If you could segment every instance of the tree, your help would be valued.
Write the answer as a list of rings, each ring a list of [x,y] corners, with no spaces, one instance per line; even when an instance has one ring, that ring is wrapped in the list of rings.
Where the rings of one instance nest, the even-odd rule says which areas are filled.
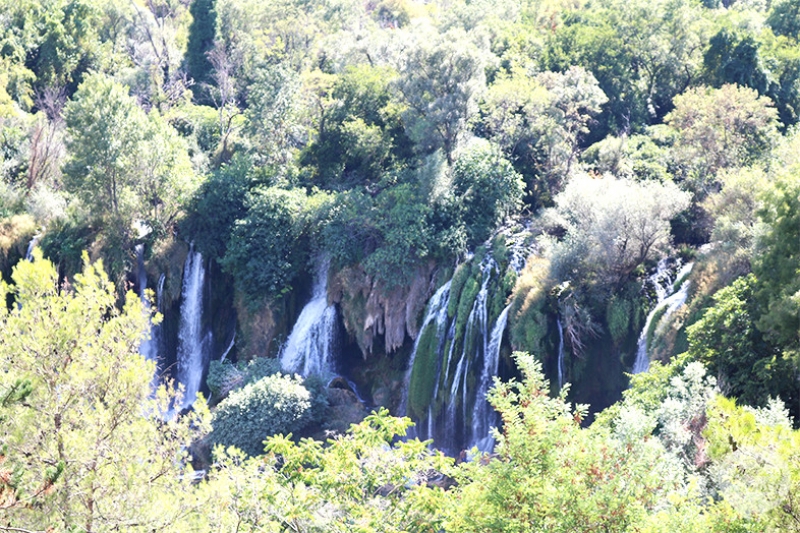
[[[125,87],[102,75],[96,74],[87,77],[72,100],[67,105],[65,111],[68,138],[67,145],[70,157],[64,170],[65,189],[77,194],[86,204],[95,208],[95,212],[119,217],[135,213],[136,199],[132,193],[139,181],[138,166],[139,159],[143,154],[144,135],[147,128],[147,117],[133,98],[129,96]]]
[[[549,387],[541,372],[541,364],[528,354],[516,353],[515,359],[522,373],[522,382],[497,383],[488,400],[502,414],[503,432],[497,431],[496,460],[467,462],[452,473],[458,483],[458,496],[448,510],[445,525],[446,531],[625,531],[638,529],[645,517],[659,505],[668,503],[668,494],[683,491],[680,468],[656,440],[648,438],[653,426],[626,424],[627,431],[608,432],[600,427],[581,428],[580,423],[585,414],[584,405],[572,410],[562,396],[555,398],[548,397]]]
[[[201,499],[210,499],[208,507],[191,517],[192,522],[183,526],[189,531],[270,531],[274,530],[347,532],[362,531],[425,533],[441,530],[442,518],[440,511],[444,502],[444,491],[427,486],[450,460],[427,449],[426,444],[417,440],[401,440],[410,424],[410,420],[390,417],[386,409],[381,409],[351,427],[348,434],[331,439],[325,444],[308,438],[295,443],[288,435],[267,438],[265,456],[247,459],[234,448],[216,450],[217,467],[209,473],[209,480],[198,487]]]
[[[309,257],[310,249],[308,241],[314,233],[313,221],[318,209],[328,200],[324,194],[307,196],[304,190],[297,189],[289,190],[273,187],[253,189],[246,198],[247,215],[236,222],[232,230],[225,255],[221,262],[225,271],[233,276],[236,288],[252,303],[276,299],[290,291],[293,278],[305,265]]]
[[[510,162],[505,159],[497,147],[484,140],[466,148],[455,162],[452,171],[453,178],[452,185],[454,200],[462,210],[462,219],[467,228],[468,246],[473,247],[483,243],[495,228],[520,209],[524,188],[522,177],[513,168]]]
[[[186,64],[188,72],[198,88],[211,80],[212,65],[207,55],[213,47],[216,28],[216,13],[214,8],[215,0],[196,0],[189,6],[189,11],[192,17],[192,22],[189,27],[189,31],[186,55]],[[195,91],[196,98],[200,95]]]
[[[134,218],[141,218],[152,224],[162,226],[167,225],[197,186],[197,178],[188,156],[186,144],[156,111],[146,114],[128,94],[125,87],[100,74],[95,74],[86,77],[72,101],[67,104],[65,114],[67,129],[69,158],[64,169],[64,182],[66,190],[77,195],[100,218],[112,219],[124,226],[130,224]]]
[[[264,451],[264,439],[277,434],[287,434],[295,432],[320,419],[324,408],[324,398],[320,400],[320,390],[315,390],[315,396],[298,376],[287,376],[276,374],[258,380],[234,391],[215,408],[212,419],[213,430],[209,436],[211,442],[225,447],[235,446],[251,456],[258,456]]]
[[[720,169],[754,163],[770,151],[777,142],[777,112],[768,98],[759,96],[755,90],[732,85],[725,85],[718,89],[698,87],[690,89],[674,99],[675,109],[665,117],[665,122],[677,131],[678,139],[674,147],[674,159],[690,172],[697,172],[697,177],[694,186],[703,195],[716,187],[712,176]]]
[[[422,153],[429,153],[439,148],[443,149],[448,164],[452,164],[459,139],[465,131],[468,120],[477,112],[477,98],[485,85],[482,52],[463,34],[454,31],[419,43],[409,52],[408,58],[402,69],[398,86],[408,107],[407,116],[407,132]]]
[[[22,262],[14,269],[11,291],[18,305],[9,311],[2,307],[0,334],[5,340],[0,346],[0,397],[9,400],[24,394],[24,400],[0,404],[0,440],[5,474],[0,477],[0,491],[9,486],[15,496],[0,502],[5,523],[36,529],[95,531],[150,531],[170,527],[189,507],[183,496],[192,477],[186,450],[192,440],[208,429],[206,404],[198,400],[193,413],[180,418],[165,416],[179,397],[170,387],[151,388],[155,365],[139,356],[138,348],[149,327],[149,319],[138,296],[129,292],[123,310],[115,308],[116,296],[100,264],[91,265],[85,255],[83,272],[75,276],[74,286],[59,286],[55,267],[36,250],[33,262]],[[1,285],[0,300],[4,301],[9,287]]]
[[[764,406],[771,397],[780,395],[786,400],[791,400],[796,393],[791,362],[777,352],[755,325],[762,312],[755,294],[757,280],[753,274],[735,280],[732,285],[723,288],[714,295],[714,305],[706,310],[701,319],[688,328],[689,353],[692,358],[706,364],[711,372],[715,373],[726,395],[737,398],[741,403],[756,406]]]
[[[548,195],[555,193],[560,188],[562,180],[568,175],[579,152],[580,143],[589,130],[588,126],[593,116],[599,113],[608,99],[600,89],[594,76],[580,67],[572,67],[564,73],[545,72],[531,77],[522,72],[514,72],[509,76],[502,76],[490,86],[481,104],[483,126],[490,139],[499,144],[518,169],[525,174],[532,192]],[[543,179],[547,187],[543,189],[536,181]]]
[[[607,176],[596,179],[582,173],[573,177],[562,192],[555,199],[555,212],[565,226],[566,236],[554,247],[552,259],[557,278],[563,280],[598,279],[607,286],[626,281],[639,265],[663,252],[670,243],[670,220],[689,205],[689,195],[670,182],[664,183],[649,181],[639,182]]]

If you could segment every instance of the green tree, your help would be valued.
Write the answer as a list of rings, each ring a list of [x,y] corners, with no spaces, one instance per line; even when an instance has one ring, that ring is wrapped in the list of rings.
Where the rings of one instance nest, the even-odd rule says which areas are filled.
[[[791,362],[781,356],[756,327],[756,323],[762,312],[755,294],[757,283],[755,276],[751,274],[733,282],[730,286],[723,288],[714,295],[714,305],[707,309],[700,320],[688,328],[689,352],[691,357],[704,363],[717,377],[721,387],[727,395],[734,397],[744,404],[762,406],[772,397],[779,395],[790,401],[796,394]]]
[[[325,400],[317,389],[314,395],[298,376],[286,376],[275,374],[258,380],[230,393],[228,397],[215,407],[212,419],[212,431],[209,437],[211,443],[225,447],[235,446],[251,456],[258,456],[264,451],[264,439],[277,434],[288,434],[302,429],[309,424],[317,421],[321,418]]]
[[[674,148],[674,160],[685,168],[687,173],[695,172],[696,176],[693,186],[702,195],[716,188],[713,176],[720,169],[751,164],[768,154],[777,142],[777,112],[768,98],[759,96],[755,90],[733,85],[725,85],[718,89],[700,87],[691,89],[675,98],[675,109],[665,117],[665,122],[679,133]]]
[[[665,502],[668,494],[683,490],[680,468],[665,457],[664,448],[655,441],[648,439],[652,426],[636,423],[624,424],[627,430],[612,434],[603,428],[592,426],[586,431],[579,426],[586,407],[572,410],[562,397],[552,398],[548,396],[549,387],[541,372],[541,365],[527,354],[515,353],[515,359],[522,373],[522,382],[496,383],[489,400],[502,416],[503,430],[497,433],[496,460],[489,460],[485,465],[478,461],[466,463],[453,473],[458,483],[458,496],[448,511],[445,526],[446,531],[624,531],[636,529],[647,514]]]
[[[407,132],[422,153],[429,153],[439,148],[443,149],[448,164],[453,164],[455,151],[469,120],[477,111],[477,98],[485,86],[484,63],[483,53],[468,38],[464,33],[453,32],[421,41],[409,51],[407,60],[401,71],[398,86],[408,107],[407,116]]]
[[[504,222],[506,218],[517,213],[521,207],[524,185],[521,175],[515,171],[510,162],[505,158],[497,147],[487,141],[473,143],[460,154],[452,169],[452,191],[456,204],[462,209],[462,219],[467,228],[468,246],[473,247],[484,242],[495,228]]]
[[[307,263],[310,251],[309,241],[316,234],[315,217],[327,200],[327,196],[323,194],[309,196],[301,189],[288,190],[275,187],[254,189],[248,193],[246,200],[247,214],[234,224],[222,263],[224,269],[233,276],[236,288],[252,303],[279,298],[291,289],[291,282]]]
[[[148,115],[138,106],[125,87],[100,74],[94,74],[86,77],[75,96],[65,107],[69,157],[64,169],[64,184],[66,189],[80,198],[97,218],[113,219],[124,226],[137,217],[155,225],[164,226],[170,223],[180,207],[197,187],[197,178],[188,156],[186,144],[155,110]]]
[[[155,365],[139,356],[138,347],[150,326],[140,298],[129,292],[123,310],[115,308],[116,296],[100,264],[90,265],[86,257],[83,272],[76,275],[72,287],[59,286],[56,269],[36,251],[33,262],[21,262],[14,270],[12,287],[0,286],[3,302],[9,289],[19,304],[9,311],[2,307],[0,334],[5,340],[0,346],[0,397],[13,399],[25,392],[24,400],[0,404],[0,445],[3,451],[3,484],[10,483],[15,499],[2,501],[4,524],[34,529],[93,532],[123,530],[143,532],[168,528],[191,507],[183,497],[192,478],[186,450],[191,441],[209,428],[204,401],[197,402],[193,413],[181,418],[164,418],[179,397],[168,387],[151,388]]]
[[[553,248],[552,259],[555,276],[562,280],[574,280],[593,279],[608,287],[623,283],[629,279],[639,265],[664,253],[670,244],[670,220],[689,205],[689,195],[670,182],[662,183],[651,181],[638,182],[607,176],[600,178],[593,178],[587,175],[576,175],[567,184],[563,192],[556,197],[555,215],[566,230],[566,236]]]
[[[194,0],[188,9],[192,17],[192,22],[189,27],[189,32],[185,59],[188,73],[197,84],[193,87],[196,99],[199,95],[195,87],[199,88],[201,84],[210,82],[212,66],[207,56],[211,50],[215,39],[216,21],[215,0]]]
[[[450,461],[438,453],[433,453],[419,440],[401,440],[410,424],[410,420],[389,417],[387,410],[383,409],[350,428],[347,435],[337,437],[325,443],[309,439],[294,442],[289,436],[275,436],[266,440],[266,456],[249,459],[233,448],[216,451],[218,467],[209,473],[209,479],[198,487],[201,499],[210,498],[208,508],[191,516],[192,522],[183,527],[195,531],[232,530],[251,532],[268,530],[352,532],[361,531],[428,533],[441,530],[442,518],[440,513],[445,495],[443,490],[428,486],[428,481]]]

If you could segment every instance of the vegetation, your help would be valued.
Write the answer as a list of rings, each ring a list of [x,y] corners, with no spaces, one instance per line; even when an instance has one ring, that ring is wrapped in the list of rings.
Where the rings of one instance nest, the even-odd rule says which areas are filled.
[[[432,0],[185,0],[0,0],[0,303],[0,531],[610,531],[798,531],[798,425],[800,421],[800,14],[797,0]],[[493,455],[463,456],[457,465],[433,450],[451,445],[403,439],[410,422],[380,410],[325,443],[299,438],[363,418],[366,404],[405,408],[414,419],[462,416],[451,433],[470,433],[485,405],[478,397],[490,333],[508,306],[508,332],[497,332],[498,380],[488,399],[499,414]],[[283,376],[275,357],[312,289],[312,269],[329,264],[327,302],[346,318],[336,322],[337,370],[358,382],[358,392],[340,379],[327,388],[318,378]],[[228,363],[212,362],[206,374],[214,408],[202,401],[176,415],[182,390],[169,380],[180,339],[183,265],[191,245],[203,255],[205,312],[198,310],[198,346],[218,360],[226,340]],[[426,300],[450,278],[446,328],[420,326]],[[651,371],[629,377],[649,312],[645,342]],[[685,301],[663,299],[683,286],[675,273],[691,262]],[[150,334],[160,363],[146,362],[138,352]],[[191,463],[209,465],[204,478],[193,480]],[[414,367],[404,367],[416,342]]]

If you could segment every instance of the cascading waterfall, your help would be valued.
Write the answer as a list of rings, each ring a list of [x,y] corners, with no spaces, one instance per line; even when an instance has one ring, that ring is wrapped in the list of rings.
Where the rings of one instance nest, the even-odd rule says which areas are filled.
[[[319,263],[312,292],[312,299],[305,305],[281,351],[280,360],[283,370],[287,372],[298,373],[305,377],[311,374],[330,376],[336,372],[333,352],[337,319],[336,305],[329,305],[327,299],[327,282],[329,263],[326,259]]]
[[[183,408],[187,408],[193,404],[200,389],[205,363],[204,339],[202,329],[203,297],[202,293],[205,274],[202,256],[199,252],[195,252],[192,246],[187,257],[184,268],[179,331],[179,341],[177,357],[177,379],[185,388],[183,404]]]
[[[647,343],[652,320],[664,308],[663,314],[660,319],[659,324],[663,323],[680,307],[687,301],[690,280],[686,279],[677,291],[668,295],[668,290],[672,288],[672,280],[669,276],[666,260],[661,260],[658,265],[657,271],[651,276],[650,281],[654,284],[658,298],[657,303],[648,315],[638,340],[636,360],[631,371],[635,374],[648,371],[650,362]],[[685,278],[691,271],[694,263],[688,263],[682,267],[676,276],[675,281]]]
[[[145,294],[147,283],[147,277],[144,265],[144,245],[140,244],[135,247],[137,258],[137,283],[138,293],[143,305],[144,311],[148,317],[150,313],[150,303]],[[156,331],[157,327],[151,324],[149,337],[142,342],[139,350],[140,354],[148,360],[156,360],[158,356],[158,342],[156,338]]]
[[[26,261],[33,261],[33,251],[37,244],[41,234],[35,234],[32,238],[28,245],[25,257]]]
[[[497,425],[497,414],[488,402],[487,394],[493,383],[493,377],[497,375],[499,364],[500,350],[504,333],[506,328],[510,306],[508,304],[499,315],[493,328],[484,358],[484,364],[476,396],[476,401],[473,413],[472,436],[472,446],[476,447],[483,452],[490,452],[494,445],[494,439],[491,434],[490,428]]]
[[[422,333],[430,324],[435,322],[437,330],[437,338],[442,346],[438,348],[443,349],[443,343],[444,337],[442,329],[447,326],[447,311],[449,300],[451,281],[448,281],[446,284],[439,288],[431,298],[427,307],[427,311],[420,329],[411,354],[406,372],[402,398],[399,411],[403,416],[407,415],[408,407],[408,401],[409,385],[420,341],[422,337]],[[438,389],[438,381],[436,386]]]
[[[557,325],[559,336],[559,341],[557,361],[557,366],[558,380],[559,390],[563,389],[564,381],[565,366],[564,351],[564,344],[563,327],[559,316],[557,320]]]
[[[413,417],[417,423],[415,435],[423,439],[433,439],[436,447],[452,455],[474,446],[483,451],[490,451],[494,444],[489,428],[498,424],[496,414],[486,400],[486,396],[498,371],[501,346],[508,319],[510,307],[504,308],[492,324],[489,320],[490,301],[496,306],[497,300],[491,297],[499,280],[500,268],[492,256],[486,256],[480,264],[480,286],[476,286],[468,315],[459,318],[457,309],[453,314],[452,299],[464,297],[453,293],[450,282],[438,290],[430,300],[420,333],[415,343],[406,379],[407,385],[400,412]],[[417,403],[428,402],[421,405],[409,404],[408,394],[414,394]],[[431,383],[432,391],[426,395],[424,388],[426,383]],[[425,350],[425,358],[417,357],[421,350]],[[518,264],[509,266],[517,271]]]

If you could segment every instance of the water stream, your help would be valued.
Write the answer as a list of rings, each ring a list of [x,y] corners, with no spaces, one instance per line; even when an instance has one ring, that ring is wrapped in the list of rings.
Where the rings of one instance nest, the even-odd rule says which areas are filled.
[[[281,366],[285,372],[298,373],[305,377],[312,374],[330,377],[336,372],[336,364],[333,350],[337,323],[337,313],[335,305],[328,305],[327,295],[328,261],[322,260],[318,266],[312,291],[312,298],[303,308],[280,354]]]
[[[202,328],[203,294],[203,286],[205,274],[202,255],[194,250],[192,245],[186,259],[183,275],[182,298],[178,339],[177,368],[177,380],[185,387],[183,403],[183,408],[187,408],[193,404],[200,389],[203,373],[206,361],[204,338]]]
[[[667,262],[663,259],[658,265],[656,272],[650,277],[650,281],[654,284],[657,296],[657,303],[648,315],[638,340],[637,349],[637,355],[632,370],[634,374],[645,372],[649,369],[650,361],[648,351],[648,335],[651,328],[651,322],[656,315],[664,310],[658,324],[663,324],[674,312],[686,302],[690,285],[690,280],[686,279],[676,291],[672,292],[674,282],[686,278],[691,271],[694,263],[688,263],[682,267],[675,278],[671,278],[671,273],[667,266]]]

